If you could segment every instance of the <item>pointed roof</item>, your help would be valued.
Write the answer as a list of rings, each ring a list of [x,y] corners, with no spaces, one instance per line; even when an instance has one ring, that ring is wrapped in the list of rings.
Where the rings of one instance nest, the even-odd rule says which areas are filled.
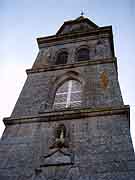
[[[96,24],[89,19],[85,17],[82,15],[80,16],[74,20],[72,20],[64,22],[64,23],[57,32],[56,35],[60,35],[65,34],[79,32],[85,32],[96,29],[99,27]]]

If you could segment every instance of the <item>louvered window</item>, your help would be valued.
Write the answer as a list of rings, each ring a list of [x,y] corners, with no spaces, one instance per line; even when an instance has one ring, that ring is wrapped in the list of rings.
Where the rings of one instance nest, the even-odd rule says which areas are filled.
[[[77,107],[81,105],[81,85],[78,81],[72,80],[68,80],[70,81],[66,81],[63,85],[62,84],[59,88],[56,93],[54,102],[53,107],[55,109],[60,109],[72,107]]]
[[[56,60],[56,65],[62,64],[66,64],[67,62],[68,54],[65,50],[64,52],[59,53]]]
[[[82,49],[78,50],[77,55],[77,59],[78,61],[89,60],[89,50],[86,48],[80,48]]]

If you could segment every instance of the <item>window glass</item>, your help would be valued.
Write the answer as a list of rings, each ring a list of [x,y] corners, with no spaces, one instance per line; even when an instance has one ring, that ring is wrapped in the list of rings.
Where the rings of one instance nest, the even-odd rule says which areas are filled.
[[[81,105],[81,85],[78,81],[72,80],[68,80],[70,81],[66,81],[63,85],[62,84],[59,88],[56,93],[54,102],[53,107],[55,109],[59,109],[73,107],[77,107]]]

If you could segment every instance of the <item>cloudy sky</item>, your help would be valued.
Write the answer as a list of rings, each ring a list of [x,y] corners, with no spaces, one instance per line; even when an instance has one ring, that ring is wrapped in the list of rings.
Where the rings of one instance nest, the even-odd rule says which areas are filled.
[[[112,25],[113,27],[115,51],[118,63],[119,80],[124,101],[125,104],[129,104],[131,107],[131,133],[135,146],[135,54],[134,56],[135,50],[135,1],[133,0],[64,0],[0,0],[0,20],[1,24],[0,31],[0,102],[0,136],[4,129],[2,118],[10,116],[26,78],[25,70],[31,67],[36,57],[38,50],[36,38],[39,37],[55,34],[64,21],[76,18],[80,15],[80,11],[83,10],[86,16],[96,23],[97,25],[102,26]]]

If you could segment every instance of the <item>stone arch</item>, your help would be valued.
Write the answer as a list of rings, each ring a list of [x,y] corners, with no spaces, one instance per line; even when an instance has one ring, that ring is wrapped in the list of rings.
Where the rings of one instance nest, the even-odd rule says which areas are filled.
[[[79,75],[81,74],[75,71],[69,71],[65,73],[60,75],[55,79],[53,84],[54,84],[52,92],[52,98],[51,107],[53,107],[53,105],[55,98],[56,93],[59,88],[60,87],[67,81],[74,80],[72,81],[77,81],[79,84],[80,82],[81,90],[82,93],[84,85],[84,81],[83,78]]]
[[[68,71],[59,75],[53,79],[52,80],[52,87],[49,93],[49,95],[47,101],[41,103],[39,110],[39,113],[43,113],[43,112],[52,110],[52,108],[56,92],[59,87],[65,82],[69,80],[75,80],[79,82],[81,84],[82,90],[83,91],[85,84],[85,82],[82,76],[79,72],[75,71]]]
[[[58,50],[55,55],[55,64],[58,65],[67,64],[68,60],[68,53],[69,55],[68,50],[69,49],[63,48],[59,50]]]
[[[54,86],[54,91],[55,93],[59,86],[62,85],[65,81],[73,79],[74,80],[79,81],[82,85],[83,86],[84,86],[84,82],[85,83],[83,78],[80,73],[79,73],[76,71],[68,71],[65,73],[61,74],[55,78],[53,82]]]
[[[90,49],[88,45],[82,45],[78,47],[75,52],[75,58],[77,62],[88,60],[90,59]]]

